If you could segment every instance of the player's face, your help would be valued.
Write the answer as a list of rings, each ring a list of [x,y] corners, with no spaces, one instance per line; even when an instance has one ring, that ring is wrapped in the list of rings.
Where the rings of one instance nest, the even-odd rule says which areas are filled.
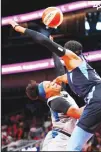
[[[44,91],[45,89],[46,94],[50,92],[57,93],[61,91],[61,86],[51,81],[43,81]]]

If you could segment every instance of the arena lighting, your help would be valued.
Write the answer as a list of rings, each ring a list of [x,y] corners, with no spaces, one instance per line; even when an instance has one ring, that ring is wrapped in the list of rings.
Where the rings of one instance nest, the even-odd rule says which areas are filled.
[[[33,20],[40,19],[44,10],[43,8],[42,10],[40,10],[24,14],[15,15],[6,17],[3,17],[1,22],[2,26],[7,25],[8,25],[9,20],[13,19],[14,20],[17,22],[23,22]],[[63,13],[68,12],[74,11],[85,8],[93,7],[95,3],[99,2],[97,1],[76,1],[78,2],[74,2],[62,5],[56,6],[59,8],[60,8]]]
[[[99,14],[98,21],[96,25],[96,30],[101,30],[101,11]]]
[[[89,31],[88,32],[88,34],[90,34],[98,32],[97,30],[101,31],[101,12],[97,11],[93,12],[90,12],[86,13],[85,22],[85,30]]]
[[[85,21],[85,28],[86,30],[90,30],[90,26],[88,21]]]
[[[96,26],[96,30],[101,30],[101,22],[97,22]]]
[[[19,73],[24,72],[35,71],[45,69],[52,68],[54,67],[54,63],[52,57],[51,59],[39,60],[40,61],[28,62],[20,63],[5,65],[2,66],[2,75],[6,74]],[[84,53],[85,57],[88,61],[89,62],[97,61],[101,60],[101,50],[96,50],[98,51],[88,52]],[[64,63],[62,59],[61,61],[64,66]]]

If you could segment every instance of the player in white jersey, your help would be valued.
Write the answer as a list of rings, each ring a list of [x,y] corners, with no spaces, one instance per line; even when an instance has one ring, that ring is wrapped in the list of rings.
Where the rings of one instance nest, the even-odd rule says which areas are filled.
[[[64,114],[65,110],[63,110],[64,112],[56,112],[60,107],[61,111],[63,109],[61,108],[66,109],[66,105],[65,104],[61,106],[62,102],[61,104],[62,97],[67,103],[67,105],[70,104],[70,105],[75,107],[78,108],[78,106],[72,97],[65,91],[61,91],[61,95],[59,96],[50,97],[47,102],[47,103],[49,107],[51,112],[52,126],[52,130],[47,133],[49,134],[47,134],[43,143],[43,145],[41,151],[66,151],[67,149],[66,150],[67,146],[67,143],[75,126],[77,119],[70,117],[68,117]],[[57,109],[56,111],[54,110]]]
[[[76,108],[79,108],[74,99],[64,90],[65,91],[61,91],[59,96],[55,96],[48,98],[47,103],[48,107],[49,106],[51,113],[52,126],[52,130],[50,131],[49,131],[44,140],[41,151],[66,151],[67,149],[67,143],[75,126],[77,119],[76,119],[72,117],[68,117],[70,116],[65,115],[65,111],[67,111],[68,105],[72,106]],[[65,74],[65,70],[63,66],[60,61],[59,57],[54,53],[53,52],[53,57],[55,65],[56,75],[58,76],[63,74],[64,72]],[[63,88],[66,88],[65,84],[62,84]],[[63,112],[58,112],[61,111]],[[64,104],[63,102],[64,100]]]

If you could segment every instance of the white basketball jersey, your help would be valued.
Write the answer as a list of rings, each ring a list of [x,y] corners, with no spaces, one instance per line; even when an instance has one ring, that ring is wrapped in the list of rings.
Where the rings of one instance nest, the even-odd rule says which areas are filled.
[[[50,97],[47,102],[48,105],[50,109],[51,113],[51,116],[53,128],[60,129],[70,134],[71,134],[75,126],[77,120],[73,118],[67,116],[63,113],[58,113],[52,110],[50,106],[49,105],[49,102],[52,101],[52,100],[57,98],[61,96],[62,97],[69,103],[71,104],[69,105],[72,105],[78,108],[78,106],[73,98],[65,91],[61,91],[61,95],[59,96]]]

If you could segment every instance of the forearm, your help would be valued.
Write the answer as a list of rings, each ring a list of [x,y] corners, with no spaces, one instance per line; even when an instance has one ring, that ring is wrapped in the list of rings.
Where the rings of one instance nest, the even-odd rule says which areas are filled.
[[[38,43],[42,44],[43,45],[49,49],[53,54],[53,52],[56,53],[58,56],[63,57],[68,56],[69,59],[76,58],[78,58],[76,54],[71,51],[67,49],[66,49],[60,45],[54,42],[42,34],[36,31],[25,28],[21,26],[17,23],[15,21],[11,21],[10,23],[15,30],[16,31],[22,33],[24,33],[30,36],[31,38],[32,36],[32,39]]]
[[[66,114],[67,116],[77,119],[79,119],[81,115],[79,109],[80,108],[76,108],[71,106],[68,110]]]
[[[83,107],[79,108],[71,107],[69,108],[66,114],[68,115],[66,116],[74,117],[72,118],[79,119],[80,118],[82,114],[85,107],[84,105]]]
[[[68,83],[67,74],[65,74],[61,76],[62,78],[62,82],[63,82],[67,84]]]
[[[59,57],[60,55],[60,57],[65,55],[65,49],[61,46],[58,44],[54,42],[44,35],[36,31],[28,29],[26,29],[25,33],[31,37],[32,37],[32,39],[38,43],[40,43],[40,44],[45,46],[46,47],[53,53],[53,52],[57,54]]]
[[[54,62],[55,70],[56,76],[60,76],[65,74],[66,72],[64,66],[61,61],[60,58],[55,54],[57,53],[52,53],[52,55]],[[66,83],[62,82],[64,83],[61,83],[62,89],[65,90],[66,88]]]
[[[54,83],[61,84],[62,82],[67,84],[68,83],[67,74],[66,74],[59,76],[55,79],[53,81]]]
[[[65,74],[66,73],[65,70],[64,66],[61,61],[59,57],[54,53],[52,53],[52,56],[54,63],[56,74],[56,76],[60,76]]]
[[[51,40],[44,35],[36,31],[26,28],[25,28],[21,26],[17,23],[15,21],[11,21],[10,23],[15,30],[15,31],[25,34],[29,35],[36,43],[41,43],[39,44],[43,45],[49,49],[53,54],[53,52],[56,53],[59,57],[60,55],[60,57],[65,55],[65,49],[63,47],[56,43]]]
[[[21,26],[17,23],[14,21],[10,21],[10,23],[14,29],[16,31],[21,33],[25,33],[26,28],[25,28]]]
[[[25,28],[19,25],[16,25],[14,29],[15,29],[15,31],[25,34],[29,35],[33,40],[39,43],[42,43],[44,41],[45,37],[45,36],[38,32],[27,28]]]

